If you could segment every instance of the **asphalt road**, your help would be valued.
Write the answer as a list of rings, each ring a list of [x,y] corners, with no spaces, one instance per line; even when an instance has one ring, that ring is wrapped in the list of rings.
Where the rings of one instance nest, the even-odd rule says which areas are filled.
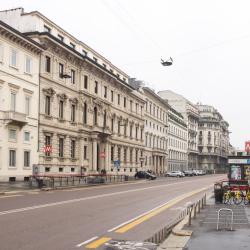
[[[44,192],[34,192],[0,196],[0,250],[25,250],[56,249],[60,250],[81,249],[87,248],[90,249],[101,248],[105,242],[111,239],[144,240],[151,236],[170,222],[177,217],[183,207],[189,202],[202,196],[214,182],[223,178],[223,175],[177,178],[163,178],[153,181],[144,181],[136,183],[131,183],[90,187],[86,188]]]

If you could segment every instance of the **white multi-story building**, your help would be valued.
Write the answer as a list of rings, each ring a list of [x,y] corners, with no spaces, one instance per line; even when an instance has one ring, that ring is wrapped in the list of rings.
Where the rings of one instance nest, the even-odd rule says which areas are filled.
[[[145,97],[146,104],[145,105],[145,150],[145,168],[151,170],[158,175],[163,175],[167,170],[167,159],[168,155],[167,146],[168,138],[167,140],[168,130],[167,131],[168,123],[168,113],[169,107],[168,103],[159,97],[154,91],[147,87],[144,87],[143,90]]]
[[[188,137],[188,133],[187,124],[186,124],[183,116],[170,106],[168,113],[168,170],[171,171],[183,171],[188,169],[188,156],[187,151]]]
[[[38,119],[39,91],[39,62],[42,49],[39,44],[26,37],[15,29],[0,21],[0,111],[0,181],[11,181],[28,179],[32,172],[32,165],[38,163]]]
[[[21,8],[0,12],[0,19],[7,23],[45,47],[46,49],[41,58],[40,78],[39,135],[39,164],[41,172],[54,173],[79,173],[83,171],[95,173],[105,170],[109,173],[120,171],[120,173],[133,174],[138,170],[142,169],[144,156],[144,144],[143,140],[144,128],[144,100],[143,95],[128,84],[128,75],[116,67],[109,61],[85,44],[74,37],[37,11],[27,13]],[[52,146],[52,152],[43,152],[46,146]],[[116,166],[121,165],[119,169],[115,168],[114,161]]]
[[[199,168],[198,161],[198,138],[197,133],[198,135],[198,130],[199,112],[197,107],[183,96],[169,90],[165,90],[158,93],[160,97],[167,100],[170,105],[184,117],[185,123],[187,123],[188,129],[188,168],[191,169],[197,169]]]
[[[222,116],[213,106],[207,105],[198,104],[196,105],[199,110],[199,134],[198,138],[199,138],[198,142],[199,152],[199,162],[202,169],[213,172],[215,171],[219,172],[221,171],[225,171],[227,164],[227,158],[229,154],[229,129],[228,131],[229,124],[224,120]]]

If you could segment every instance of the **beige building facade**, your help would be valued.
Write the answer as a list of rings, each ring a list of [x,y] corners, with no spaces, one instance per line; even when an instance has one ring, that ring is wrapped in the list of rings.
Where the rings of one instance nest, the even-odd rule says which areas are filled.
[[[150,88],[144,87],[143,90],[146,102],[145,107],[145,153],[145,169],[152,170],[155,174],[159,175],[163,175],[167,171],[168,161],[168,115],[169,105],[162,99],[152,90]]]
[[[144,150],[144,96],[128,84],[128,75],[123,72],[102,56],[85,44],[78,40],[37,11],[25,14],[22,8],[0,13],[0,18],[17,28],[35,41],[47,48],[41,57],[39,121],[39,172],[44,173],[78,174],[83,173],[97,173],[105,170],[108,173],[122,173],[130,175],[143,168]],[[46,150],[52,148],[51,152]]]
[[[197,107],[183,96],[169,90],[165,90],[158,93],[160,97],[167,100],[172,107],[184,117],[185,123],[187,123],[188,129],[188,150],[187,148],[188,156],[188,168],[191,169],[199,169],[198,158],[199,154],[198,149],[198,130],[199,112]]]
[[[188,148],[188,129],[183,116],[170,106],[168,113],[168,171],[184,171],[188,169],[188,156],[187,152]]]
[[[32,165],[38,163],[38,129],[39,77],[39,66],[40,56],[42,49],[39,45],[16,30],[0,21],[0,109],[0,181],[4,181],[27,180],[32,173]]]
[[[215,172],[213,171],[220,172],[226,170],[227,162],[227,158],[230,153],[229,130],[229,124],[224,120],[222,116],[213,106],[207,105],[198,104],[196,105],[199,110],[199,132],[198,136],[199,158],[199,163],[201,168],[209,172]]]

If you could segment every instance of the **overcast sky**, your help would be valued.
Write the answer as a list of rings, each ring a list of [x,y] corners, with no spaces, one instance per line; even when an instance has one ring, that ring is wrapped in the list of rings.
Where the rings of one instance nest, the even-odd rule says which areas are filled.
[[[249,116],[250,76],[250,1],[237,0],[233,1],[227,0],[117,0],[55,0],[51,1],[45,0],[36,1],[24,0],[0,0],[1,9],[24,7],[26,12],[38,10],[50,19],[80,40],[84,42],[101,54],[132,77],[138,78],[157,91],[166,89],[170,89],[184,96],[192,102],[213,105],[230,124],[232,146],[243,148],[245,140],[250,140],[250,120]],[[173,56],[174,64],[170,67],[163,67],[160,63],[161,58],[166,59]]]

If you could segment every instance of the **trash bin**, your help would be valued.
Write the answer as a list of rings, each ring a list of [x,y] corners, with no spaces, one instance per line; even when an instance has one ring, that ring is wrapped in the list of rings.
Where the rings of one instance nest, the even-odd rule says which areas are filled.
[[[223,201],[223,192],[222,185],[221,183],[217,183],[215,184],[214,185],[214,193],[215,203],[222,203]]]
[[[128,181],[129,177],[128,175],[125,175],[124,180],[127,181]]]

